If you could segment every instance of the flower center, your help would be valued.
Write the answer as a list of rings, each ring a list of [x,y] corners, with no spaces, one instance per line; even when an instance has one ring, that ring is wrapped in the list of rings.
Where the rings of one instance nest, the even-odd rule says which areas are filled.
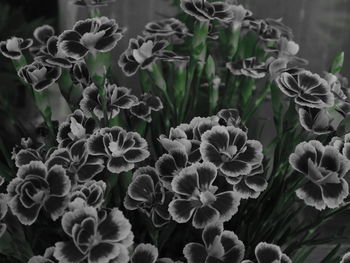
[[[221,158],[223,162],[227,162],[232,160],[232,158],[236,155],[238,150],[236,146],[234,145],[230,146],[226,149],[227,150],[221,152]]]
[[[108,147],[112,154],[112,156],[116,157],[121,156],[123,152],[121,148],[119,146],[117,142],[110,142]]]
[[[12,38],[8,40],[7,39],[6,45],[6,49],[9,51],[15,52],[19,52],[20,51],[19,42],[18,44],[18,39],[13,37],[14,38]]]
[[[33,70],[30,75],[31,79],[35,82],[39,82],[40,80],[44,79],[47,72],[47,69],[45,67],[41,67],[43,68]]]
[[[33,195],[32,195],[31,199],[36,203],[43,203],[44,199],[45,200],[47,193],[47,191],[45,190],[39,190]]]
[[[152,52],[153,46],[154,46],[153,41],[149,40],[147,42],[143,43],[139,49],[137,49],[133,50],[133,55],[136,61],[140,64],[142,64],[144,61],[152,56]]]
[[[105,32],[106,31],[101,31],[99,32],[92,32],[86,33],[82,36],[81,41],[84,46],[90,49],[94,48],[97,42],[100,38],[104,36]]]
[[[68,135],[71,139],[78,138],[76,139],[84,138],[86,134],[86,129],[79,123],[78,123],[74,117],[71,117],[71,122],[70,127],[71,133],[68,134]]]
[[[205,192],[201,192],[199,198],[200,196],[200,201],[201,201],[203,205],[209,205],[216,201],[216,198],[214,194],[210,191],[203,191]]]

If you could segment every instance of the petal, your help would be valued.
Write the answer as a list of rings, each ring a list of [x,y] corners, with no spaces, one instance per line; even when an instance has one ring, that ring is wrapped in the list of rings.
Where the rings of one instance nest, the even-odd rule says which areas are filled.
[[[329,208],[336,208],[340,206],[348,195],[349,193],[349,187],[347,182],[343,179],[342,178],[340,183],[330,183],[321,185],[321,187],[323,199],[326,204]]]
[[[87,149],[86,140],[80,140],[76,142],[71,146],[70,151],[71,157],[75,160],[82,160],[87,154]]]
[[[77,180],[80,182],[85,182],[93,178],[104,170],[104,165],[101,163],[95,162],[97,163],[88,163],[79,168],[79,169],[77,172]]]
[[[135,177],[133,177],[133,181],[131,183],[128,188],[128,195],[133,199],[138,201],[142,201],[146,202],[152,200],[155,189],[154,190],[154,185],[153,181],[151,177],[147,175],[139,175]]]
[[[60,262],[71,263],[81,262],[86,256],[76,247],[73,241],[68,241],[70,242],[57,242],[55,245],[54,257]]]
[[[115,173],[119,173],[129,171],[134,168],[134,164],[133,163],[129,163],[126,161],[121,157],[112,157],[108,160],[107,164],[107,168],[110,172]]]
[[[239,204],[240,204],[240,197],[233,192],[231,191],[229,192],[224,192],[216,195],[216,201],[210,205],[218,211],[220,216],[220,220],[224,222],[229,220],[231,219],[233,215],[237,213]]]
[[[89,50],[83,46],[83,45],[76,41],[68,40],[63,41],[59,42],[59,48],[64,52],[67,57],[71,57],[77,60],[79,60],[86,56]]]
[[[350,252],[347,252],[342,258],[341,262],[339,263],[350,263]]]
[[[188,196],[192,196],[196,191],[198,191],[199,184],[198,179],[198,175],[194,166],[190,166],[181,171],[179,175],[173,178],[171,185],[174,192],[184,195]]]
[[[225,127],[223,126],[215,126],[210,130],[205,132],[202,136],[202,142],[208,143],[214,146],[217,150],[226,149],[228,146],[229,139],[229,135]]]
[[[308,172],[308,166],[309,168],[308,162],[309,158],[312,162],[316,162],[317,154],[317,152],[313,144],[305,142],[302,142],[296,146],[295,152],[291,154],[289,158],[289,162],[292,166],[293,168],[302,173],[307,174]],[[321,143],[317,142],[319,146],[319,147],[323,152],[323,147]]]
[[[104,243],[102,242],[97,245],[96,245],[90,250],[89,257],[89,263],[108,263],[113,259],[119,255],[120,251],[119,247],[115,244],[109,243]]]
[[[188,200],[178,199],[170,202],[169,207],[169,212],[171,215],[174,221],[178,223],[183,223],[188,222],[192,215],[196,207],[200,206],[202,204],[198,201],[194,200]]]
[[[43,25],[41,26],[36,28],[33,33],[34,38],[42,44],[46,44],[46,43],[50,37],[54,35],[55,33],[54,28],[49,25]]]
[[[206,226],[202,233],[202,238],[206,247],[207,247],[211,246],[214,242],[214,241],[217,236],[221,236],[221,234],[223,230],[223,224],[218,222],[215,223],[207,226]]]
[[[131,263],[155,263],[158,257],[158,249],[154,246],[150,244],[139,244],[135,249],[131,257]]]
[[[100,223],[98,227],[98,231],[101,235],[103,241],[119,242],[120,241],[124,239],[130,234],[131,230],[131,225],[120,210],[117,208],[115,208],[110,211],[105,220],[104,220]]]
[[[300,199],[304,200],[304,201],[307,205],[312,206],[319,210],[323,210],[326,206],[324,201],[323,200],[322,193],[320,187],[311,182],[307,182],[305,185],[298,189],[297,188],[296,194]]]
[[[281,91],[285,94],[290,97],[293,97],[297,95],[300,89],[300,88],[295,78],[291,74],[284,72],[284,74],[283,72],[278,80],[277,78],[277,84]]]
[[[222,164],[222,159],[219,151],[212,145],[208,143],[202,142],[200,145],[200,150],[201,156],[205,162],[206,161],[213,163],[217,166],[218,166]]]
[[[215,209],[209,206],[203,206],[197,208],[193,217],[193,226],[196,228],[203,228],[209,224],[210,224],[219,220],[220,215],[218,211]]]
[[[136,148],[131,148],[124,152],[124,157],[126,161],[136,163],[136,162],[140,162],[144,160],[149,157],[150,154],[148,150],[144,149]]]
[[[222,235],[221,236],[221,242],[224,248],[225,253],[224,258],[224,262],[240,262],[243,260],[245,249],[243,242],[239,240],[237,236],[231,231],[223,231]]]
[[[63,217],[62,218],[62,228],[66,234],[71,236],[73,227],[75,224],[79,224],[86,218],[91,217],[95,219],[96,222],[98,217],[96,209],[91,207],[86,207],[84,208],[79,209],[69,212],[65,213]]]
[[[247,185],[248,186],[252,189],[259,192],[264,191],[267,187],[267,182],[265,178],[264,179],[261,175],[258,175],[254,176],[249,176],[245,178],[245,181]]]
[[[204,162],[204,163],[195,165],[198,176],[198,183],[199,189],[201,189],[203,191],[208,190],[211,186],[215,179],[217,174],[217,171],[216,166],[208,162]]]
[[[252,169],[251,165],[250,165],[245,162],[237,160],[235,160],[233,161],[224,163],[221,167],[221,171],[226,175],[230,177],[237,177],[241,175],[246,175],[250,173]]]
[[[17,177],[24,179],[26,176],[30,175],[34,175],[39,176],[42,178],[46,178],[47,170],[46,166],[40,161],[32,161],[30,164],[24,165],[19,168],[17,173]]]
[[[200,244],[196,243],[190,243],[186,245],[183,251],[183,253],[188,262],[189,263],[194,263],[205,262],[208,255],[206,250],[204,246]]]
[[[275,261],[279,263],[282,255],[281,249],[277,246],[272,244],[269,244],[265,242],[261,242],[256,246],[255,251],[256,256],[259,263],[270,263]]]
[[[19,167],[23,165],[28,164],[32,161],[40,161],[40,159],[41,159],[39,155],[35,150],[31,149],[22,149],[16,154],[15,163],[16,161],[16,166]]]
[[[255,140],[248,140],[246,143],[246,148],[244,152],[240,154],[239,155],[238,159],[241,161],[249,163],[259,163],[262,161],[263,157],[262,150],[262,146],[260,142]]]
[[[41,204],[36,204],[33,206],[29,208],[24,207],[19,198],[19,196],[15,196],[9,203],[9,206],[12,212],[18,219],[23,225],[29,225],[33,224],[36,220],[39,214],[41,208]]]
[[[322,156],[321,162],[320,166],[330,171],[336,172],[339,171],[340,165],[340,155],[336,148],[330,146],[326,146],[324,152]]]
[[[71,188],[71,184],[69,179],[66,175],[66,170],[62,168],[64,167],[58,165],[54,165],[49,171],[47,177],[47,181],[49,185],[50,189],[50,195],[57,196],[63,196],[68,194]]]
[[[107,156],[103,140],[103,136],[101,134],[97,133],[96,133],[89,138],[87,142],[87,147],[89,154],[94,155],[103,155]]]
[[[122,37],[122,35],[120,34],[113,34],[113,35],[106,37],[104,37],[100,39],[96,42],[95,49],[100,51],[101,52],[106,52],[111,50],[115,47],[117,43]]]
[[[49,213],[53,221],[57,220],[64,212],[68,204],[68,197],[60,197],[50,196],[46,201],[44,205],[45,210]]]

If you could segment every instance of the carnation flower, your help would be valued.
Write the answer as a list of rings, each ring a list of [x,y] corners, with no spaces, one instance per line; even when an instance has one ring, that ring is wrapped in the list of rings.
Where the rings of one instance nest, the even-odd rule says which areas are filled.
[[[350,252],[346,252],[348,253],[344,254],[340,262],[341,263],[349,263],[350,261]]]
[[[243,176],[251,174],[254,166],[261,164],[263,157],[262,150],[262,146],[260,142],[255,140],[247,140],[247,134],[240,129],[232,126],[227,127],[221,126],[216,126],[202,135],[202,142],[200,148],[201,155],[204,161],[208,161],[214,164],[227,179],[228,183],[235,184],[241,181]]]
[[[229,24],[230,24],[232,29],[235,30],[241,27],[243,23],[247,18],[252,16],[252,12],[246,9],[241,5],[237,5],[235,2],[235,1],[226,0],[226,4],[227,2],[230,6],[230,10],[232,13],[232,19],[229,20]]]
[[[270,18],[264,20],[251,18],[248,19],[249,23],[249,28],[258,35],[260,39],[266,42],[277,42],[283,37],[290,39],[292,38],[292,31],[290,28],[283,24],[281,20],[270,19]]]
[[[114,84],[110,84],[106,83],[104,86],[105,92],[106,108],[108,113],[108,117],[112,118],[119,114],[120,109],[129,109],[136,104],[138,100],[136,96],[130,94],[130,89],[123,87],[119,87]],[[87,86],[83,92],[83,98],[80,103],[80,107],[83,111],[86,116],[89,117],[95,116],[100,119],[104,118],[103,109],[103,101],[100,95],[98,87],[93,83],[89,86]]]
[[[81,60],[82,61],[78,61],[73,64],[70,74],[72,78],[74,84],[79,86],[84,89],[92,83],[90,75],[86,64],[85,61]]]
[[[118,208],[114,208],[109,212],[103,211],[97,212],[93,207],[87,207],[65,213],[62,219],[62,227],[65,233],[70,237],[69,241],[55,243],[54,257],[61,263],[74,262],[81,262],[85,259],[88,263],[101,262],[114,262],[127,263],[129,259],[128,254],[128,247],[133,243],[129,241],[131,233],[131,226],[129,222]]]
[[[255,251],[256,258],[258,262],[259,263],[292,263],[291,259],[285,254],[281,251],[280,247],[276,245],[267,243],[265,242],[261,242],[256,246]],[[254,262],[249,260],[245,260],[241,262],[244,263],[252,263]]]
[[[102,181],[99,181],[91,180],[81,185],[78,185],[74,187],[70,196],[70,200],[68,205],[69,209],[73,210],[76,209],[89,206],[94,208],[99,209],[104,201],[104,197],[106,189],[106,183]]]
[[[178,176],[181,171],[188,165],[188,156],[184,147],[178,147],[176,148],[170,149],[168,153],[164,154],[156,161],[155,166],[160,178],[164,185],[167,189],[171,189],[171,183],[174,177]]]
[[[39,91],[45,90],[46,89],[51,86],[60,78],[61,74],[61,68],[57,67],[51,66],[46,65],[39,61],[34,61],[34,62],[19,69],[18,74],[19,77],[28,84],[32,86],[34,90]]]
[[[154,246],[150,244],[146,244],[140,243],[135,249],[131,257],[131,263],[174,263],[174,261],[169,258],[162,258],[158,259],[159,252],[158,251],[157,247]],[[182,263],[178,261],[177,261],[177,263]]]
[[[182,0],[180,5],[183,11],[201,21],[208,21],[216,19],[220,21],[229,21],[233,18],[233,14],[231,10],[231,6],[224,2],[210,2],[206,0]]]
[[[287,72],[283,72],[276,80],[276,83],[283,93],[290,97],[294,98],[295,103],[301,106],[304,106],[312,108],[320,108],[329,107],[333,106],[334,102],[334,96],[330,89],[329,84],[317,74],[314,74],[309,71],[305,70],[296,74],[292,74]]]
[[[329,84],[331,88],[331,90],[335,97],[335,103],[336,109],[341,115],[345,117],[349,112],[350,114],[350,90],[348,84],[348,80],[340,75],[339,73],[337,74],[326,73],[325,75],[325,79]]]
[[[205,227],[202,234],[204,245],[197,243],[190,243],[186,245],[183,251],[185,257],[189,263],[210,262],[235,263],[241,263],[244,256],[245,249],[244,245],[232,231],[227,231],[223,229],[223,225],[220,223],[214,223],[216,224],[211,224]]]
[[[36,43],[29,49],[31,54],[35,57],[36,56],[41,54],[43,48],[45,48],[47,44],[47,42],[50,38],[51,37],[55,35],[55,31],[53,27],[49,25],[43,25],[36,28],[33,33],[33,36]]]
[[[71,57],[77,60],[84,58],[88,53],[96,54],[96,52],[107,52],[113,49],[116,45],[119,40],[123,37],[124,29],[120,28],[114,19],[110,19],[106,17],[98,17],[77,21],[72,30],[67,30],[62,33],[59,37],[58,48],[62,50],[67,57]]]
[[[110,172],[115,173],[127,172],[134,168],[136,163],[138,163],[146,159],[150,154],[147,148],[147,142],[137,132],[127,132],[123,129],[119,127],[114,127],[110,128],[103,128],[95,132],[88,140],[88,149],[90,154],[107,158],[107,167]]]
[[[132,181],[129,186],[127,193],[124,200],[124,205],[126,209],[130,210],[134,210],[138,209],[150,217],[153,223],[156,227],[160,227],[167,223],[171,219],[168,210],[168,206],[173,197],[172,193],[165,190],[160,182],[159,177],[155,169],[149,166],[140,168],[134,172]]]
[[[81,139],[85,139],[89,137],[95,131],[96,127],[96,123],[94,119],[86,117],[82,111],[78,109],[73,112],[75,113],[68,115],[66,121],[61,123],[58,129],[57,138],[60,147],[69,147],[73,143]]]
[[[3,222],[3,220],[7,214],[8,210],[8,202],[9,200],[7,195],[2,193],[0,195],[0,238],[1,238],[7,229],[7,227],[6,223]]]
[[[66,207],[68,199],[67,196],[71,187],[70,181],[64,169],[60,165],[55,165],[49,169],[40,161],[32,161],[30,164],[21,166],[17,173],[17,177],[11,181],[7,188],[9,200],[9,206],[13,214],[17,216],[20,222],[25,225],[30,225],[34,223],[42,209],[46,211],[50,215],[53,220],[55,220],[62,215]]]
[[[247,132],[247,127],[242,123],[241,118],[237,109],[221,109],[217,114],[217,115],[220,119],[219,122],[221,125],[221,123],[225,125],[223,126],[233,126],[241,129],[245,132]]]
[[[220,125],[219,122],[220,120],[218,116],[213,116],[205,118],[197,117],[193,118],[189,124],[181,124],[175,128],[170,128],[169,138],[162,134],[159,139],[159,140],[165,150],[169,152],[174,149],[184,147],[186,153],[188,157],[188,162],[193,163],[197,162],[201,160],[201,155],[199,149],[201,141],[201,137],[204,132],[211,129],[212,127]]]
[[[57,46],[58,41],[58,37],[54,36],[52,36],[47,40],[47,44],[46,47],[41,49],[41,53],[36,57],[35,56],[35,60],[44,62],[50,66],[55,66],[65,68],[71,68],[72,65],[71,62],[62,52]]]
[[[55,165],[60,165],[66,169],[67,176],[69,177],[73,185],[77,183],[83,183],[88,181],[104,170],[103,160],[94,156],[88,154],[87,147],[85,138],[75,142],[68,148],[61,148],[54,151],[50,156],[46,163],[49,168]]]
[[[349,133],[345,135],[344,136],[343,138],[335,137],[331,139],[330,145],[334,147],[345,157],[349,160],[350,160],[350,133]]]
[[[298,110],[300,123],[302,127],[306,130],[315,134],[324,134],[329,133],[335,130],[335,126],[334,128],[332,124],[332,119],[330,115],[327,111],[326,109],[313,108],[305,107],[300,107]]]
[[[26,139],[22,138],[21,143],[21,145],[14,148],[13,152],[12,157],[15,161],[16,166],[19,167],[28,164],[32,161],[39,161],[46,162],[46,161],[50,156],[50,154],[56,149],[52,148],[48,149],[46,145],[39,143],[34,143],[30,138]]]
[[[8,58],[17,60],[21,58],[23,50],[27,49],[33,44],[33,40],[31,39],[25,39],[14,37],[11,38],[5,41],[1,41],[0,44],[0,51],[2,55]]]
[[[218,187],[213,185],[217,175],[217,168],[212,164],[207,162],[194,164],[182,170],[179,175],[174,178],[171,184],[173,191],[180,196],[169,203],[169,211],[174,221],[181,223],[188,222],[193,216],[192,225],[196,228],[203,228],[211,223],[219,221],[228,221],[238,210],[238,206],[240,201],[238,196],[231,191],[217,193]]]
[[[350,168],[350,162],[345,157],[341,155],[335,147],[331,146],[323,146],[319,141],[313,140],[308,142],[303,142],[296,146],[295,152],[290,155],[289,160],[290,163],[295,170],[306,176],[307,182],[296,191],[297,196],[304,201],[307,205],[312,206],[319,210],[327,208],[335,208],[341,205],[343,201],[349,194],[348,183],[343,178]]]
[[[147,122],[151,122],[152,121],[151,112],[154,111],[159,111],[163,109],[163,105],[159,97],[151,95],[151,94],[146,93],[141,96],[141,97],[138,103],[131,107],[130,110],[131,114]]]
[[[149,36],[155,36],[159,37],[166,38],[172,43],[181,43],[183,42],[183,38],[189,35],[188,29],[186,25],[177,19],[175,18],[167,18],[169,19],[164,19],[160,21],[154,22],[150,22],[145,26],[144,35]]]
[[[139,68],[144,69],[149,69],[158,59],[170,61],[177,60],[186,60],[187,58],[178,56],[173,52],[165,49],[169,44],[169,42],[165,40],[157,40],[157,38],[152,36],[146,37],[137,36],[137,38],[130,39],[128,49],[119,57],[118,64],[127,76],[131,76],[135,74]]]
[[[56,263],[57,261],[54,257],[53,255],[55,250],[55,247],[50,247],[46,249],[43,256],[34,256],[29,259],[28,263]]]
[[[252,78],[256,79],[263,78],[265,75],[266,71],[266,67],[265,63],[256,61],[256,57],[252,57],[246,59],[233,62],[230,62],[226,63],[226,66],[230,71],[233,75],[241,75]]]

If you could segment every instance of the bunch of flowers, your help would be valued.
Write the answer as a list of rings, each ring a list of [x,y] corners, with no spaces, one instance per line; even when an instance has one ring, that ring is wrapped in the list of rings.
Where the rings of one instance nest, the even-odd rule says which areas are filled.
[[[18,76],[29,91],[41,116],[40,128],[25,136],[10,154],[1,143],[0,148],[6,162],[0,164],[0,262],[101,263],[210,263],[272,263],[305,262],[316,245],[325,244],[335,246],[321,262],[349,262],[349,252],[342,257],[337,250],[348,240],[349,226],[345,226],[329,237],[321,231],[324,224],[349,207],[350,135],[349,131],[350,93],[347,80],[340,75],[344,58],[343,52],[334,60],[328,72],[321,76],[302,67],[308,62],[297,56],[299,49],[289,28],[280,20],[256,18],[251,11],[230,1],[181,0],[179,6],[182,14],[177,17],[148,23],[140,36],[130,39],[127,48],[117,59],[111,52],[124,36],[125,29],[117,24],[116,20],[99,15],[98,9],[110,1],[74,1],[74,3],[89,8],[93,17],[76,22],[73,28],[57,35],[50,25],[39,26],[33,33],[34,40],[15,37],[0,42],[0,53],[13,61]],[[259,131],[262,123],[253,119],[263,102],[271,103],[274,117],[268,121],[275,135],[271,142],[262,140]],[[52,119],[53,108],[47,102],[48,91],[58,89],[72,111],[60,123]],[[139,75],[141,90],[131,89],[118,83],[110,68],[117,64],[126,76]],[[314,210],[316,217],[305,217],[303,210]]]

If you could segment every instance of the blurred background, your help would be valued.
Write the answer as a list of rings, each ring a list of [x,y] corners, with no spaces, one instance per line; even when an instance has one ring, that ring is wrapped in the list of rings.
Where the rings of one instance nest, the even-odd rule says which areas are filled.
[[[350,42],[350,32],[348,28],[350,20],[350,0],[242,0],[238,2],[253,11],[254,15],[259,18],[283,18],[283,22],[293,29],[295,41],[301,46],[299,55],[309,61],[308,68],[312,71],[320,73],[327,69],[334,57],[341,51],[345,51],[345,64],[343,72],[343,76],[350,77],[350,57],[347,53]],[[88,15],[85,9],[71,4],[69,0],[0,0],[0,41],[12,36],[31,37],[35,27],[44,24],[50,24],[59,32],[72,26],[77,20],[86,18]],[[10,60],[0,56],[0,138],[7,138],[5,142],[0,141],[0,145],[10,149],[18,142],[21,135],[27,130],[31,130],[33,123],[29,123],[27,127],[14,127],[8,120],[10,113],[16,118],[35,119],[35,114],[31,109],[31,104],[30,100],[16,76]],[[129,38],[141,33],[145,24],[150,21],[173,16],[177,11],[172,5],[173,0],[116,0],[116,2],[107,7],[102,9],[102,14],[117,20],[120,25],[128,28],[126,36],[118,45],[115,51],[115,64],[118,56],[126,47]],[[132,79],[121,78],[120,82],[132,89],[136,82]],[[327,231],[333,231],[338,223],[336,222],[327,227]],[[312,256],[317,257],[321,254],[326,252],[323,247]],[[52,100],[58,108],[62,106],[60,101]],[[310,259],[310,262],[317,262],[317,259]],[[338,220],[347,220],[347,216]],[[267,108],[265,114],[270,114]]]

